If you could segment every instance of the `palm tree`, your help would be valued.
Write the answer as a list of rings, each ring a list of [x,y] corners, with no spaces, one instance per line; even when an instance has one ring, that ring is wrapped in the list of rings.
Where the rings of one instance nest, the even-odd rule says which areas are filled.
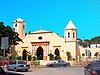
[[[72,56],[71,57],[71,52],[67,51],[66,54],[68,56],[68,60],[71,60]]]

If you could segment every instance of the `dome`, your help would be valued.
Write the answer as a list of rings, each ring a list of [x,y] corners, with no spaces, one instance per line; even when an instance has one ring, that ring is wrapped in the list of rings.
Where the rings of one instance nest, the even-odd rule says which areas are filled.
[[[18,18],[13,22],[24,22],[24,20],[20,18]]]

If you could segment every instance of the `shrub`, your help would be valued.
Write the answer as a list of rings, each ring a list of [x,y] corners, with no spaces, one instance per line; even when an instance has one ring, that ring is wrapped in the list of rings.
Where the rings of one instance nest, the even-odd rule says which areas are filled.
[[[39,59],[38,61],[37,58],[38,57],[34,56],[33,55],[31,64],[34,64],[36,68],[36,65],[39,65],[40,63]]]
[[[22,56],[17,56],[16,58],[17,60],[21,60]]]
[[[50,57],[50,60],[54,60],[54,55],[51,53],[47,55]]]
[[[11,61],[16,60],[16,56],[10,56],[9,58]]]
[[[28,61],[31,61],[32,57],[32,55],[28,55]]]
[[[34,55],[32,58],[32,61],[36,61],[37,59],[36,55],[35,57]]]
[[[61,57],[60,56],[56,56],[55,59],[56,60],[61,60]]]

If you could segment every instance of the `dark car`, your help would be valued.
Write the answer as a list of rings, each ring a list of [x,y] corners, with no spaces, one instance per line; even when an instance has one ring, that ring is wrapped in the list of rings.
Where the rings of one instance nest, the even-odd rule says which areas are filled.
[[[10,72],[5,72],[2,68],[1,66],[0,69],[0,75],[25,75],[23,74],[16,73]]]
[[[91,61],[88,65],[84,67],[84,75],[100,75],[100,60],[93,60],[95,61]]]
[[[29,68],[30,70],[30,65],[26,64],[25,62],[20,60],[16,60],[16,61],[11,62],[11,64],[7,65],[7,70],[13,70],[18,71],[19,70],[24,71],[22,70],[27,71],[28,71]]]
[[[68,62],[66,62],[62,60],[55,60],[57,61],[47,63],[46,66],[50,67],[54,67],[63,66],[63,67],[70,66],[70,63]]]

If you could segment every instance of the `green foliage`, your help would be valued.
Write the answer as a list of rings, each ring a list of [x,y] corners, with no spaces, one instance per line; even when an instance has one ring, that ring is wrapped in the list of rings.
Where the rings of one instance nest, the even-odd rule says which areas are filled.
[[[6,53],[8,53],[8,50],[6,48],[5,52],[5,57],[7,57],[7,54]],[[0,50],[0,56],[3,56],[3,50]]]
[[[93,55],[95,56],[98,56],[99,52],[97,52]]]
[[[17,56],[16,58],[17,60],[21,60],[22,58],[22,56]]]
[[[54,55],[51,53],[47,55],[50,57],[50,60],[54,60]]]
[[[34,55],[32,58],[33,61],[36,61],[37,59],[36,55],[35,57]]]
[[[60,56],[56,56],[56,59],[54,60],[61,60],[61,57]]]
[[[71,60],[72,56],[71,57],[71,52],[67,51],[66,54],[68,56],[68,60]]]
[[[28,55],[28,61],[31,61],[32,57],[32,55]]]
[[[17,41],[23,41],[18,37],[18,33],[14,32],[14,30],[9,26],[4,26],[4,23],[2,22],[0,22],[0,48],[1,46],[1,38],[4,37],[8,37],[9,39],[9,48],[11,45],[15,45],[18,44]],[[9,52],[11,50],[8,49],[5,51]],[[0,54],[3,55],[2,52]],[[6,53],[5,52],[5,54],[6,54]]]
[[[90,48],[90,45],[91,41],[87,39],[84,40],[78,39],[78,44],[81,46],[85,47],[89,46]]]
[[[93,55],[97,57],[95,58],[100,57],[100,53],[99,55],[100,52],[97,52]]]
[[[66,54],[67,56],[71,56],[71,52],[67,51]]]
[[[14,32],[14,30],[10,26],[4,26],[3,22],[0,22],[0,42],[1,42],[1,37],[8,37],[9,38],[9,46],[11,46],[11,45],[16,45],[17,43],[16,41],[23,41],[18,37],[18,33]],[[2,44],[0,43],[0,44]],[[1,45],[0,46],[1,46]]]
[[[98,36],[93,38],[90,40],[94,43],[100,43],[100,36]]]
[[[82,39],[78,38],[78,44],[84,47],[85,47],[89,46],[89,48],[91,43],[96,43],[94,44],[100,43],[100,36],[96,36],[96,37],[90,39],[89,41],[89,39],[81,40]]]
[[[38,61],[36,56],[33,56],[32,59],[32,64],[34,64],[36,68],[36,65],[39,65],[40,63],[40,61]]]
[[[12,60],[16,60],[16,56],[11,56],[10,55],[9,60],[14,61]]]

